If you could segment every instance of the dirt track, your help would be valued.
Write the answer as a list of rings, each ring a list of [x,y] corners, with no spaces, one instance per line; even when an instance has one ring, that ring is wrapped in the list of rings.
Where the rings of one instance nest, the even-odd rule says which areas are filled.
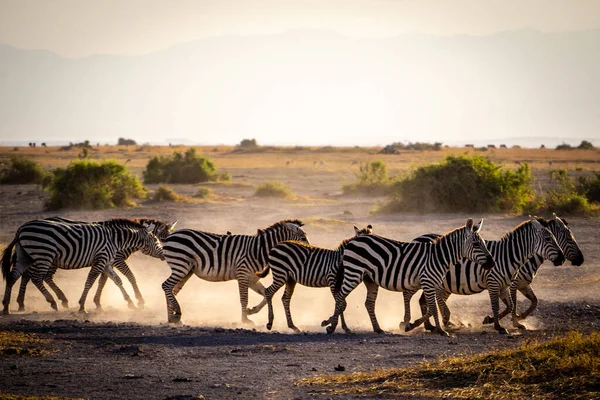
[[[600,318],[600,301],[597,294],[600,280],[600,246],[597,240],[599,221],[576,218],[569,223],[587,259],[582,267],[544,265],[533,285],[540,300],[539,310],[525,322],[531,331],[501,336],[479,323],[490,310],[487,294],[450,299],[455,322],[462,326],[447,339],[418,329],[407,336],[397,328],[403,311],[400,294],[382,291],[378,300],[377,311],[382,327],[394,334],[372,335],[364,307],[364,289],[360,286],[349,298],[348,323],[357,332],[352,335],[337,333],[328,337],[318,323],[332,313],[333,302],[327,289],[297,289],[292,302],[292,313],[297,324],[306,334],[288,334],[278,292],[275,303],[275,332],[265,331],[266,309],[254,317],[256,330],[241,329],[237,286],[233,282],[218,284],[191,279],[179,296],[185,326],[166,326],[165,300],[159,285],[168,275],[168,267],[162,262],[135,254],[130,263],[148,303],[145,310],[128,310],[112,283],[108,282],[103,301],[107,312],[95,313],[91,299],[94,289],[88,298],[89,315],[76,314],[72,309],[52,312],[33,286],[28,290],[26,312],[0,318],[0,329],[36,333],[52,341],[45,345],[53,354],[41,357],[0,356],[0,393],[57,395],[95,399],[132,398],[183,398],[201,395],[207,398],[312,398],[311,387],[295,387],[294,380],[319,373],[344,373],[407,365],[447,355],[486,351],[495,348],[516,345],[526,338],[541,338],[575,328],[597,331]],[[258,200],[247,196],[247,187],[225,188],[222,195],[227,201],[184,205],[146,205],[141,208],[103,212],[70,212],[60,214],[72,218],[93,220],[119,216],[135,217],[144,216],[180,221],[177,227],[250,234],[283,218],[300,218],[306,222],[306,231],[312,243],[331,248],[352,233],[352,223],[361,226],[371,223],[378,234],[406,240],[427,232],[445,232],[464,223],[468,215],[369,217],[372,199],[345,198],[325,193],[327,184],[310,189],[309,197],[291,202]],[[41,194],[33,186],[5,188],[0,193],[2,242],[7,242],[21,223],[34,218],[51,215],[41,211]],[[55,279],[75,307],[87,271],[59,271]],[[496,239],[522,221],[523,217],[485,216],[483,238]],[[300,174],[291,187],[309,186]],[[258,296],[251,295],[250,304],[258,302]],[[334,371],[339,364],[345,368],[345,372]],[[17,291],[13,289],[13,310]]]

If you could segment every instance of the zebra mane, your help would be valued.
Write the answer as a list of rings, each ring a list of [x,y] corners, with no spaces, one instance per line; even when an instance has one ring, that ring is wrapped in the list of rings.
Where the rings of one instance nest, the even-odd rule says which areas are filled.
[[[432,239],[431,242],[432,244],[436,244],[445,238],[450,236],[459,231],[466,228],[465,226],[457,228],[456,228],[448,232],[447,233]]]
[[[512,230],[504,234],[500,239],[500,241],[503,241],[508,240],[514,236],[519,235],[523,232],[529,229],[531,229],[531,224],[532,220],[528,220],[521,223],[516,227]],[[536,220],[542,224],[542,226],[546,227],[548,225],[544,225],[545,221],[544,219],[544,223],[541,221],[536,217]]]
[[[119,218],[114,218],[109,220],[101,222],[103,225],[109,227],[127,228],[138,229],[145,229],[147,228],[137,220],[133,219]]]
[[[296,219],[285,219],[287,220],[282,220],[266,228],[262,229],[258,229],[258,234],[260,234],[265,231],[275,229],[282,227],[285,227],[286,222],[287,223],[291,223],[301,227],[304,225],[300,220]]]

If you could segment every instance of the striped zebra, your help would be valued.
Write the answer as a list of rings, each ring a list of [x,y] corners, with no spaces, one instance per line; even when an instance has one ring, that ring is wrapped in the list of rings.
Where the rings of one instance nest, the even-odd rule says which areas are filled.
[[[482,292],[487,289],[489,293],[495,330],[504,335],[509,332],[498,323],[499,298],[509,287],[513,278],[523,264],[535,254],[553,261],[556,266],[564,263],[564,255],[553,234],[546,228],[547,222],[543,219],[531,219],[520,224],[497,241],[486,241],[486,245],[496,262],[496,267],[490,270],[486,270],[469,260],[465,259],[454,262],[444,277],[442,286],[437,294],[437,299],[444,325],[448,327],[451,314],[446,302],[451,294],[469,295]],[[416,290],[404,292],[405,310],[405,319],[410,317],[410,300]],[[413,239],[417,242],[430,241],[436,234],[429,234]],[[419,300],[423,313],[427,307],[428,299],[424,298]],[[514,326],[523,329],[523,326],[514,320]],[[433,328],[426,320],[426,329]],[[414,328],[410,326],[408,330]]]
[[[290,308],[291,298],[297,283],[310,287],[329,287],[334,296],[335,281],[342,258],[343,250],[350,239],[346,239],[334,250],[316,247],[302,242],[289,241],[278,244],[270,251],[267,266],[264,271],[257,273],[258,277],[265,278],[270,270],[272,271],[273,283],[265,291],[265,299],[262,304],[254,308],[251,313],[259,311],[266,302],[268,306],[268,322],[266,326],[269,331],[272,327],[274,316],[272,302],[272,297],[282,286],[286,286],[282,300],[285,310],[288,327],[299,333],[299,329],[294,325],[291,315]],[[372,233],[372,226],[368,224],[367,228],[361,230],[354,226],[355,236],[367,235]],[[343,330],[349,332],[342,312],[341,317]]]
[[[44,279],[53,266],[65,269],[76,269],[92,266],[87,278],[84,290],[79,302],[81,312],[85,312],[85,301],[90,288],[98,276],[106,269],[116,283],[121,282],[112,269],[111,265],[118,251],[141,250],[144,254],[164,259],[162,245],[156,236],[140,223],[125,219],[115,219],[101,223],[74,224],[57,221],[39,220],[30,221],[19,228],[13,240],[5,250],[2,257],[2,274],[7,281],[3,303],[3,313],[8,314],[12,288],[17,279],[29,268],[31,279],[44,296],[53,309],[57,310],[56,301],[43,285]],[[14,247],[16,254],[14,265],[12,254]]]
[[[509,304],[513,304],[514,312],[519,320],[523,320],[537,308],[538,300],[531,286],[532,282],[545,259],[536,254],[525,263],[519,270],[516,276],[512,281],[510,287],[510,293],[511,303],[509,303],[505,292],[503,293],[502,300],[507,308],[498,315],[498,319],[501,319],[511,312]],[[553,218],[548,220],[548,227],[555,237],[565,256],[574,266],[581,266],[584,261],[584,256],[575,239],[573,234],[569,228],[568,223],[565,219],[553,214]],[[517,308],[517,290],[523,294],[531,303],[528,309],[523,313],[519,315]],[[488,324],[493,322],[493,316],[486,316],[483,323]]]
[[[375,313],[375,303],[379,286],[392,291],[418,290],[423,287],[429,307],[426,317],[433,315],[436,322],[436,329],[440,334],[449,335],[440,327],[435,302],[436,294],[449,267],[463,257],[475,260],[489,270],[494,266],[494,261],[479,234],[483,219],[475,226],[472,219],[468,219],[465,226],[456,229],[438,238],[431,243],[402,242],[375,235],[359,236],[349,241],[343,253],[343,261],[336,285],[336,301],[334,314],[330,319],[322,322],[322,326],[327,326],[327,333],[333,333],[337,325],[339,315],[344,311],[348,294],[359,284],[364,281],[367,288],[367,298],[365,303],[374,331],[379,333],[383,332],[379,326]],[[417,321],[415,326],[424,321]]]
[[[181,323],[181,308],[175,297],[190,277],[195,274],[202,279],[214,282],[226,281],[236,279],[238,283],[243,323],[252,323],[247,317],[248,292],[249,288],[264,297],[265,289],[255,272],[261,271],[265,268],[269,251],[280,242],[288,240],[295,240],[309,242],[302,228],[303,224],[298,220],[282,220],[265,229],[259,229],[256,235],[221,235],[188,229],[177,231],[166,238],[164,245],[164,254],[172,273],[162,285],[167,300],[168,323]]]
[[[134,249],[128,249],[124,250],[119,250],[115,256],[113,266],[126,276],[132,286],[137,300],[139,308],[144,308],[145,302],[137,284],[136,278],[126,262],[129,257],[134,251]],[[148,230],[154,234],[162,242],[170,234],[177,222],[170,224],[154,219],[141,218],[131,220],[142,224]],[[55,282],[53,278],[57,270],[57,266],[53,265],[44,280],[49,287],[54,291],[64,308],[68,308],[68,300],[62,291]],[[31,279],[29,270],[26,270],[21,277],[21,282],[17,302],[19,306],[18,311],[25,311],[25,303],[24,303],[27,285]],[[94,302],[98,311],[102,309],[100,301],[102,292],[106,282],[110,274],[105,270],[100,276]],[[51,217],[44,220],[50,221],[61,222],[67,224],[85,224],[89,222],[71,220],[66,218],[58,217]],[[124,298],[130,308],[135,308],[134,303],[123,288]],[[116,285],[122,288],[122,283]],[[103,220],[95,223],[102,224]]]

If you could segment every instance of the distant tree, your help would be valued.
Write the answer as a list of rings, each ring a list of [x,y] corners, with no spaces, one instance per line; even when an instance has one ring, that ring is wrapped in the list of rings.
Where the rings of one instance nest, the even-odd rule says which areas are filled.
[[[540,148],[543,149],[545,149],[546,148],[544,144],[541,144]]]
[[[44,142],[42,142],[41,145],[43,147],[47,147],[46,143]]]
[[[593,144],[591,142],[584,140],[583,140],[579,146],[576,148],[580,149],[589,150],[593,150],[594,148]]]
[[[252,138],[254,139],[244,139],[239,143],[238,147],[242,148],[243,149],[253,149],[258,147],[258,145],[256,139]]]
[[[137,145],[136,141],[132,139],[119,138],[117,144],[120,145],[128,146],[131,145]]]
[[[563,142],[563,143],[557,146],[556,149],[557,150],[572,150],[573,148],[572,146],[568,144]]]

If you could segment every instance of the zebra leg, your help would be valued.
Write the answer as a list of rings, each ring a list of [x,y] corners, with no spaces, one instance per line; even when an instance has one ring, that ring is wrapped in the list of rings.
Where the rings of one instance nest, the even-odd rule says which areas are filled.
[[[242,324],[254,326],[254,323],[249,319],[247,315],[248,295],[248,291],[250,283],[250,279],[247,274],[240,274],[238,278],[237,277],[238,282],[238,286],[240,298],[241,308],[242,313],[241,320]]]
[[[296,282],[292,280],[288,280],[286,283],[286,288],[282,297],[283,306],[286,314],[286,318],[288,327],[296,332],[301,332],[294,324],[291,315],[290,305],[292,296],[296,285]]]
[[[28,284],[31,280],[31,277],[28,269],[22,274],[21,279],[21,281],[19,289],[19,293],[17,298],[17,302],[19,306],[17,311],[25,311],[25,306],[24,302],[25,298],[26,290]]]
[[[138,303],[138,308],[143,309],[145,305],[145,302],[142,295],[137,283],[136,279],[133,273],[126,262],[127,261],[122,259],[118,259],[114,261],[114,265],[129,281],[134,291],[135,296]]]
[[[86,313],[85,306],[85,302],[90,289],[93,285],[98,277],[106,268],[111,268],[104,263],[106,262],[94,262],[86,280],[83,292],[79,300],[79,306],[80,304],[79,313]]]
[[[498,319],[500,320],[506,316],[511,313],[511,308],[507,293],[503,292],[500,296],[500,298],[504,304],[505,305],[505,309],[501,312],[498,315]],[[492,324],[494,321],[494,316],[492,315],[487,315],[482,322],[482,324]]]
[[[17,269],[12,269],[6,281],[5,294],[3,300],[3,309],[2,313],[5,315],[10,315],[10,300],[12,289],[14,285],[21,275],[21,271]]]
[[[527,299],[531,301],[531,303],[528,309],[518,317],[522,320],[524,319],[534,311],[537,307],[538,303],[538,299],[531,287],[529,284],[525,289],[521,289],[519,290]],[[516,298],[516,292],[514,297]]]
[[[256,306],[247,310],[247,315],[250,315],[255,314],[262,310],[266,304],[265,292],[265,288],[261,282],[257,279],[255,280],[250,282],[249,288],[251,289],[258,294],[263,296],[263,298],[261,302]]]
[[[179,269],[176,269],[168,262],[171,269],[171,275],[161,284],[162,288],[165,293],[167,307],[168,323],[173,323],[177,324],[181,323],[181,318],[182,314],[180,306],[175,296],[176,294],[175,289],[179,284],[179,291],[183,285],[189,278],[193,272],[190,266],[184,266],[176,265],[183,269],[180,274]]]
[[[436,301],[436,291],[434,288],[425,287],[423,290],[428,307],[426,313],[419,319],[409,326],[411,330],[419,326],[432,315],[434,316],[435,327],[433,331],[438,333],[444,336],[449,336],[449,334],[441,327],[437,310]]]
[[[345,333],[352,333],[352,332],[347,325],[345,320],[344,313],[341,313],[340,316],[341,323],[342,325],[342,329],[343,329]],[[335,299],[336,295],[334,286],[330,286],[330,289],[335,301]]]
[[[279,290],[282,285],[274,281],[272,285],[267,288],[265,292],[265,301],[267,302],[268,310],[268,321],[265,327],[269,330],[273,329],[272,328],[274,317],[272,302],[273,295]]]
[[[500,325],[498,315],[499,317],[499,302],[500,288],[495,285],[493,287],[488,284],[488,290],[490,298],[492,311],[493,315],[494,329],[498,331],[498,333],[503,334],[508,334],[508,330],[507,330]]]
[[[322,321],[321,326],[323,327],[327,326],[326,330],[328,334],[334,333],[337,326],[340,315],[345,311],[347,305],[346,298],[352,290],[353,290],[363,281],[364,277],[362,273],[345,270],[343,278],[343,283],[341,289],[335,293],[335,303],[334,314],[329,319]]]
[[[98,286],[96,292],[96,293],[93,299],[94,303],[96,306],[96,310],[100,311],[102,310],[101,301],[101,295],[108,278],[108,274],[104,271],[100,276],[98,282]]]
[[[379,286],[372,280],[366,277],[363,281],[367,289],[367,294],[365,302],[365,306],[367,310],[372,326],[374,332],[381,334],[386,333],[380,327],[377,320],[375,312],[375,307],[378,291]]]
[[[173,294],[176,295],[179,293],[185,284],[191,277],[194,273],[194,270],[192,269],[174,286],[173,290]]]
[[[110,265],[109,265],[104,269],[103,274],[107,274],[109,278],[110,277],[120,290],[123,296],[125,301],[128,303],[128,307],[131,309],[136,309],[135,305],[128,294],[123,285],[122,281],[119,276],[118,276]]]
[[[513,297],[513,291],[511,290],[510,296],[509,298],[508,291],[507,289],[503,294],[508,300],[511,306],[506,308],[508,309],[509,307],[512,312],[512,319],[513,327],[515,327],[521,330],[525,330],[527,329],[524,325],[519,322],[519,316],[517,311],[516,298],[516,288],[515,286],[514,295]],[[512,289],[512,284],[511,287]]]
[[[423,291],[421,295],[419,298],[419,304],[421,312],[422,317],[426,315],[428,311],[428,307],[425,294]],[[430,318],[425,318],[424,321],[424,328],[428,331],[433,331],[436,327],[430,323]]]
[[[443,289],[436,292],[436,296],[438,307],[442,315],[442,322],[445,327],[454,327],[455,325],[450,321],[451,313],[450,309],[447,305],[447,300],[451,294],[446,293]]]
[[[57,296],[60,301],[63,308],[68,309],[69,305],[68,304],[68,300],[65,295],[55,282],[53,279],[54,274],[56,270],[55,268],[52,272],[46,274],[45,281],[48,285],[54,292]]]
[[[404,328],[405,333],[410,325],[411,313],[410,303],[416,291],[408,290],[410,291],[404,291],[402,292],[404,307],[404,317],[403,321],[399,325],[399,329],[401,330]]]
[[[31,280],[38,289],[42,294],[50,305],[53,310],[58,311],[57,304],[53,297],[50,293],[45,287],[43,283],[44,279],[50,267],[44,264],[38,264],[35,266],[39,265],[39,269],[32,271],[31,276]]]

